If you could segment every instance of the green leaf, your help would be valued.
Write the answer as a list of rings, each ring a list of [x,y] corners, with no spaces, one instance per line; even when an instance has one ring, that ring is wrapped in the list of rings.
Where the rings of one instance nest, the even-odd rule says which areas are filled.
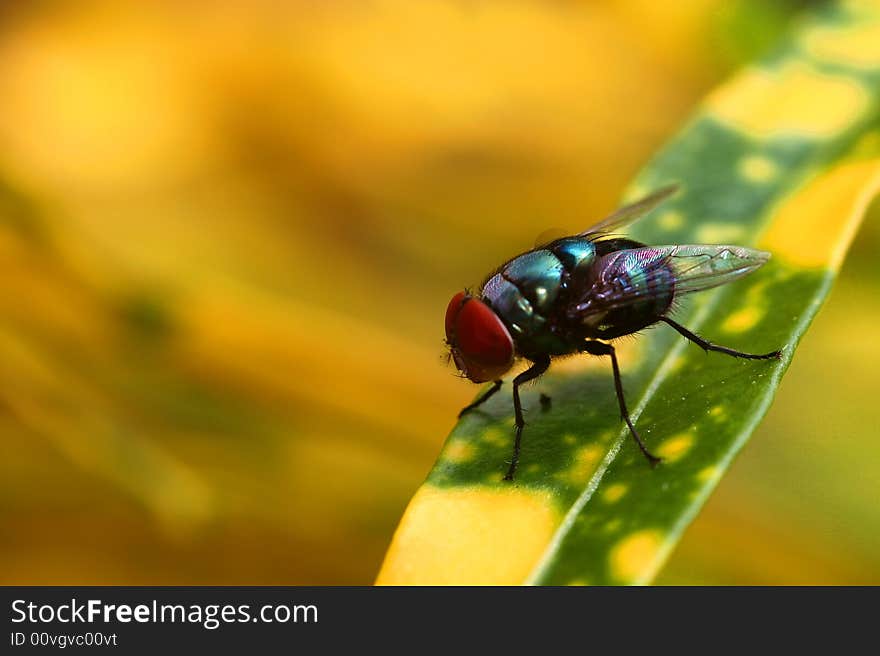
[[[647,465],[619,418],[609,362],[583,355],[562,360],[522,395],[527,416],[519,471],[514,484],[501,481],[513,443],[513,418],[509,384],[478,411],[465,416],[452,431],[433,470],[404,515],[379,576],[379,583],[633,584],[650,582],[729,464],[764,415],[795,348],[827,294],[861,217],[880,185],[880,10],[874,2],[848,2],[823,8],[802,21],[768,58],[740,73],[709,96],[693,118],[638,177],[626,200],[677,181],[682,192],[633,228],[632,237],[649,244],[724,243],[759,246],[774,253],[769,265],[741,281],[691,297],[676,311],[677,320],[708,339],[738,349],[760,353],[785,347],[782,361],[744,361],[701,350],[664,325],[618,342],[624,387],[634,421],[651,449],[666,460],[654,470]],[[540,393],[552,397],[552,408],[541,409]]]

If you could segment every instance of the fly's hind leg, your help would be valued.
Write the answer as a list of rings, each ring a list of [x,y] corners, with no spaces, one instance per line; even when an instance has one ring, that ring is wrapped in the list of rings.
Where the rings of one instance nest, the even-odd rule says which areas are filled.
[[[742,352],[728,347],[714,344],[697,335],[673,320],[664,316],[659,319],[668,324],[688,340],[693,342],[706,351],[713,351],[727,354],[739,358],[757,360],[779,359],[782,355],[782,351],[779,350],[764,354],[754,354]]]
[[[612,364],[616,393],[621,413],[621,417],[627,425],[632,436],[643,454],[649,462],[652,467],[656,466],[662,459],[652,454],[648,449],[637,432],[631,419],[625,401],[619,368],[614,347],[609,344],[596,341],[588,341],[583,345],[582,350],[593,355],[610,356]]]

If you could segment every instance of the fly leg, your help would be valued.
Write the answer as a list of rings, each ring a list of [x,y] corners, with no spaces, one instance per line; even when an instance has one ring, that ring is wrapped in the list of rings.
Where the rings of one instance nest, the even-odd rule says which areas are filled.
[[[616,393],[619,404],[621,415],[641,451],[648,460],[652,467],[656,466],[662,459],[652,454],[648,449],[637,432],[629,415],[624,396],[619,368],[614,347],[609,344],[596,341],[588,341],[583,345],[582,350],[593,355],[606,355],[610,356],[613,370]]]
[[[520,450],[522,432],[525,424],[522,412],[522,408],[519,393],[519,386],[540,376],[547,370],[550,364],[550,357],[546,355],[535,361],[532,367],[516,376],[513,381],[513,395],[515,415],[515,424],[516,430],[514,448],[512,458],[507,472],[503,480],[512,481],[517,467]]]
[[[460,418],[465,414],[481,405],[485,402],[499,390],[503,382],[501,379],[494,381],[493,385],[482,395],[473,402],[465,407],[459,412],[458,417]]]
[[[752,354],[739,351],[723,346],[714,344],[697,335],[668,317],[663,316],[659,319],[672,327],[687,339],[693,342],[706,351],[714,351],[727,354],[739,358],[756,360],[779,359],[783,352],[779,350],[764,354]]]

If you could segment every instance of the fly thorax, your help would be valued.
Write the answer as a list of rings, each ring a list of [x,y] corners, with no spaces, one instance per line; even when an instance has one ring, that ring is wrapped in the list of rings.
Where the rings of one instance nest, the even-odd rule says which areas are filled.
[[[528,337],[540,333],[547,325],[547,317],[551,314],[559,296],[563,281],[564,268],[560,260],[549,250],[538,250],[527,253],[508,262],[485,283],[481,291],[481,297],[503,320],[514,336]]]

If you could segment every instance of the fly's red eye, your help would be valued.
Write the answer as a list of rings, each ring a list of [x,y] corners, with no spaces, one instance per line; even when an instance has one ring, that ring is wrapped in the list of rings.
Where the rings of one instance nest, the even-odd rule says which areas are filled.
[[[509,332],[504,324],[491,308],[478,299],[459,293],[452,300],[447,308],[446,321],[447,339],[452,347],[456,363],[466,376],[477,383],[497,379],[511,367],[514,359],[514,344]]]
[[[468,298],[465,292],[460,292],[451,299],[446,311],[445,322],[446,339],[448,343],[454,344],[455,322],[463,304]]]
[[[462,305],[455,322],[456,345],[464,354],[487,364],[499,366],[509,362],[513,354],[513,345],[511,336],[501,320],[488,306],[478,299],[473,298]]]

